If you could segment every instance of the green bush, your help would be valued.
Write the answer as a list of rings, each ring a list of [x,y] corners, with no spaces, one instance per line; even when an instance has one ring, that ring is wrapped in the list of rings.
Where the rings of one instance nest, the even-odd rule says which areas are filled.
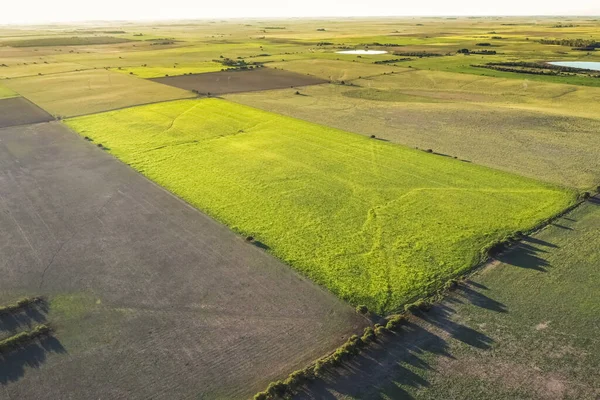
[[[369,327],[368,327],[366,328],[365,328],[364,332],[361,338],[362,342],[366,344],[371,342],[375,340],[376,338],[373,328]]]
[[[281,397],[285,395],[287,393],[288,389],[288,385],[281,381],[276,381],[278,382],[273,382],[268,386],[266,391],[269,396],[273,396],[273,397],[277,396]]]
[[[8,352],[39,337],[47,334],[50,332],[50,328],[45,325],[37,325],[33,330],[19,333],[0,341],[0,353]]]
[[[398,331],[402,324],[406,319],[403,315],[397,315],[392,317],[387,321],[386,327],[387,330],[394,331]]]
[[[368,313],[368,307],[365,305],[359,305],[356,307],[356,311],[361,314],[363,314],[363,315]]]
[[[386,328],[386,327],[380,324],[376,324],[374,330],[376,335],[379,336],[385,335],[385,334],[389,332]]]
[[[26,307],[42,301],[43,299],[40,297],[29,297],[20,299],[15,303],[4,306],[0,306],[0,315],[3,314],[13,313],[20,310]]]

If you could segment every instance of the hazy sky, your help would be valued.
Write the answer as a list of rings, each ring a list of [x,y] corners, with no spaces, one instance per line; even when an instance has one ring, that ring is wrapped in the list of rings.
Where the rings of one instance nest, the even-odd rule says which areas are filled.
[[[570,1],[546,0],[383,0],[180,0],[1,0],[3,4],[0,11],[0,24],[79,21],[88,20],[184,19],[262,17],[307,17],[330,16],[399,16],[422,15],[600,15],[600,0],[578,0]]]

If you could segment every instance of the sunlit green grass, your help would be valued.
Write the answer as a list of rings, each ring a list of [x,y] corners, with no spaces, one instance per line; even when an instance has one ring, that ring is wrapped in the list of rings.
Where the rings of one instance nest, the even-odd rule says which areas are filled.
[[[17,94],[13,91],[3,86],[0,86],[0,99],[4,98],[8,98],[17,96]]]
[[[111,153],[166,188],[244,235],[251,235],[269,247],[273,253],[315,281],[354,304],[364,303],[377,312],[391,311],[410,299],[430,292],[451,276],[467,270],[483,258],[486,248],[517,230],[526,230],[572,203],[575,195],[568,191],[512,175],[417,151],[217,99],[169,102],[71,119],[66,122],[73,129],[110,149]]]

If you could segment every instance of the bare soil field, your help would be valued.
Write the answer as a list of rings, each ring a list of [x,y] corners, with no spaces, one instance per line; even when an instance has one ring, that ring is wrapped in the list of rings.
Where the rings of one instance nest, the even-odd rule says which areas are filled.
[[[54,119],[52,116],[37,106],[26,99],[21,97],[12,97],[14,98],[0,99],[0,128],[10,127],[12,126],[30,124],[50,121]]]
[[[259,69],[238,71],[227,71],[170,77],[156,78],[151,80],[157,82],[187,90],[195,90],[203,94],[220,94],[246,92],[302,86],[321,84],[327,82],[326,80],[310,76],[287,71],[264,68]]]
[[[59,123],[53,122],[0,129],[0,246],[3,255],[0,261],[0,304],[11,303],[20,296],[48,296],[48,308],[18,319],[11,324],[28,324],[27,319],[48,322],[55,332],[51,343],[37,343],[0,359],[0,398],[99,398],[120,398],[187,399],[247,398],[270,383],[340,345],[349,335],[363,328],[367,321],[329,293],[300,276],[262,250],[261,243],[249,243],[153,183]],[[2,336],[10,325],[3,322],[0,326]]]

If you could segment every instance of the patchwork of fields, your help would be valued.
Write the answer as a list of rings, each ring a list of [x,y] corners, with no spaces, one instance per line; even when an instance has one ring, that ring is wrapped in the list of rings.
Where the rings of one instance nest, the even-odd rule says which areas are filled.
[[[68,393],[79,399],[98,397],[99,392],[110,398],[248,398],[279,376],[302,366],[343,342],[345,338],[361,329],[367,321],[346,304],[300,276],[285,265],[159,187],[57,122],[0,129],[0,223],[2,227],[0,269],[0,304],[10,303],[20,296],[47,295],[49,302],[48,309],[13,320],[0,314],[0,338],[4,339],[13,327],[38,319],[49,320],[57,342],[51,347],[30,346],[0,359],[0,397],[25,399],[62,398]]]
[[[93,113],[142,104],[185,98],[194,97],[193,93],[180,89],[158,84],[126,75],[103,70],[91,70],[39,76],[19,78],[2,81],[5,86],[25,97],[55,116],[65,117]]]
[[[583,18],[470,18],[202,21],[0,27],[0,272],[0,392],[8,398],[169,398],[243,399],[302,368],[328,353],[342,358],[342,365],[324,367],[313,382],[287,394],[300,398],[379,399],[404,398],[594,398],[600,395],[596,339],[600,304],[594,290],[596,284],[598,199],[592,195],[600,189],[600,72],[550,69],[546,61],[600,61],[600,21]],[[414,301],[430,296],[488,260],[491,253],[498,257],[428,313],[416,311],[394,335],[375,325],[378,339],[350,358],[338,345]],[[42,323],[49,324],[50,334],[7,350],[3,342]],[[18,297],[42,298],[32,306],[10,311],[2,305],[19,304]],[[519,238],[512,251],[496,254],[500,243]],[[342,50],[385,50],[387,54],[338,54]],[[571,206],[574,210],[538,230]]]
[[[108,148],[112,154],[166,188],[241,233],[254,236],[269,247],[274,254],[342,298],[356,305],[363,303],[383,314],[397,309],[404,303],[438,288],[449,278],[466,271],[486,257],[486,250],[518,230],[526,231],[574,202],[574,194],[566,190],[455,160],[404,148],[352,134],[216,99],[204,99],[151,105],[72,119],[66,122],[71,128]]]
[[[352,85],[325,85],[303,88],[299,97],[289,90],[229,95],[226,99],[301,119],[367,135],[372,135],[412,147],[427,149],[492,167],[562,185],[587,189],[595,187],[600,180],[600,158],[597,150],[600,145],[600,114],[595,106],[600,100],[600,89],[534,82],[521,82],[511,79],[484,78],[463,74],[416,71],[356,80]]]

